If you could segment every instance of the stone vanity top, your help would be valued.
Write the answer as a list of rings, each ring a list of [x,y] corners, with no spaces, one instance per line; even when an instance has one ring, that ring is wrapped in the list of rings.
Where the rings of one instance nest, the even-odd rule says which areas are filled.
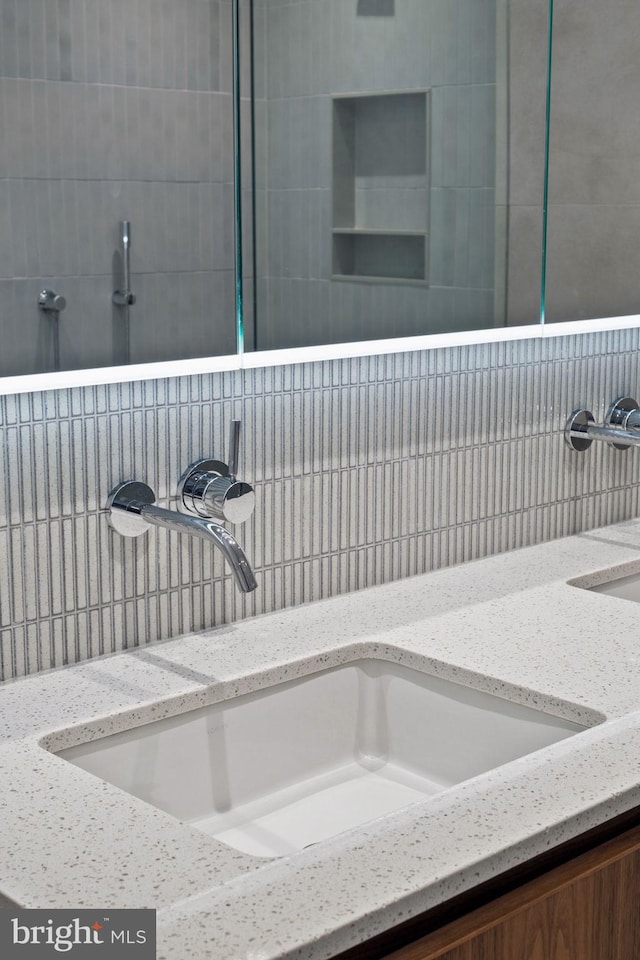
[[[640,804],[640,604],[580,589],[566,582],[577,579],[585,586],[640,571],[640,521],[629,522],[162,643],[5,684],[0,691],[0,892],[25,907],[155,907],[158,911],[158,958],[234,960],[324,960]],[[594,726],[573,737],[293,855],[271,860],[246,856],[57,757],[42,746],[57,749],[364,656],[391,659]]]

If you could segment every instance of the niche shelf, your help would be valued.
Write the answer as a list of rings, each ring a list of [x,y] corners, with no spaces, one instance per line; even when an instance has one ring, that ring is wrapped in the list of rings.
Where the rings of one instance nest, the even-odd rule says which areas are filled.
[[[427,254],[429,179],[428,160],[429,90],[415,92],[333,96],[332,225],[333,279],[372,282],[428,284]]]

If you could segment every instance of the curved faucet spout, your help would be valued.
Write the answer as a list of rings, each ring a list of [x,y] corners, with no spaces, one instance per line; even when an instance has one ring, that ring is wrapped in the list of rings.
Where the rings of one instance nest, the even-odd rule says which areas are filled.
[[[120,534],[126,536],[138,536],[147,531],[150,525],[161,527],[181,533],[187,533],[210,542],[221,551],[230,565],[238,586],[242,592],[248,593],[256,589],[257,583],[249,562],[240,544],[226,528],[212,519],[179,513],[156,505],[154,493],[148,485],[134,480],[120,485],[111,493],[108,502],[110,524]]]
[[[140,517],[150,524],[183,533],[188,533],[213,543],[224,555],[231,567],[239,588],[246,593],[252,592],[258,586],[247,558],[240,544],[226,528],[212,520],[179,513],[150,504],[141,504]]]

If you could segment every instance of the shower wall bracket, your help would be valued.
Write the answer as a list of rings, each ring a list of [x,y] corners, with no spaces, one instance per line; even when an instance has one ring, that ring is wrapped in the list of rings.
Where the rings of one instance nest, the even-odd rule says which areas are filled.
[[[67,304],[66,299],[63,295],[59,294],[52,290],[48,289],[43,289],[39,295],[38,300],[38,306],[43,311],[57,314],[64,310]]]
[[[120,222],[121,234],[123,290],[117,290],[113,293],[112,300],[115,305],[119,307],[130,307],[136,303],[136,296],[131,290],[131,273],[130,266],[131,244],[131,226],[130,221],[126,220]]]

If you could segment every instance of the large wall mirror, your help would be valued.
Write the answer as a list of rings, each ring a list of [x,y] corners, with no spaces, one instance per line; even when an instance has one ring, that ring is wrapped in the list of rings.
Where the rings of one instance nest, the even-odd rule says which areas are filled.
[[[546,0],[165,0],[0,0],[0,288],[2,303],[0,377],[230,355],[237,350],[236,246],[241,249],[244,346],[248,351],[536,324],[540,322],[549,16]],[[625,0],[556,3],[549,153],[546,320],[555,321],[637,313],[636,261],[640,141],[630,120],[640,91],[640,7]],[[241,206],[243,230],[235,230]]]
[[[462,331],[539,322],[548,36],[547,1],[511,0],[253,0],[252,7],[253,94],[252,116],[244,126],[253,130],[255,249],[246,248],[254,262],[246,314],[247,344],[261,350],[328,343]]]
[[[235,353],[232,50],[231,0],[0,0],[0,264],[1,318],[0,376],[230,354]],[[54,295],[38,303],[44,290]],[[126,251],[131,271],[125,276]],[[127,221],[128,251],[123,243]]]

